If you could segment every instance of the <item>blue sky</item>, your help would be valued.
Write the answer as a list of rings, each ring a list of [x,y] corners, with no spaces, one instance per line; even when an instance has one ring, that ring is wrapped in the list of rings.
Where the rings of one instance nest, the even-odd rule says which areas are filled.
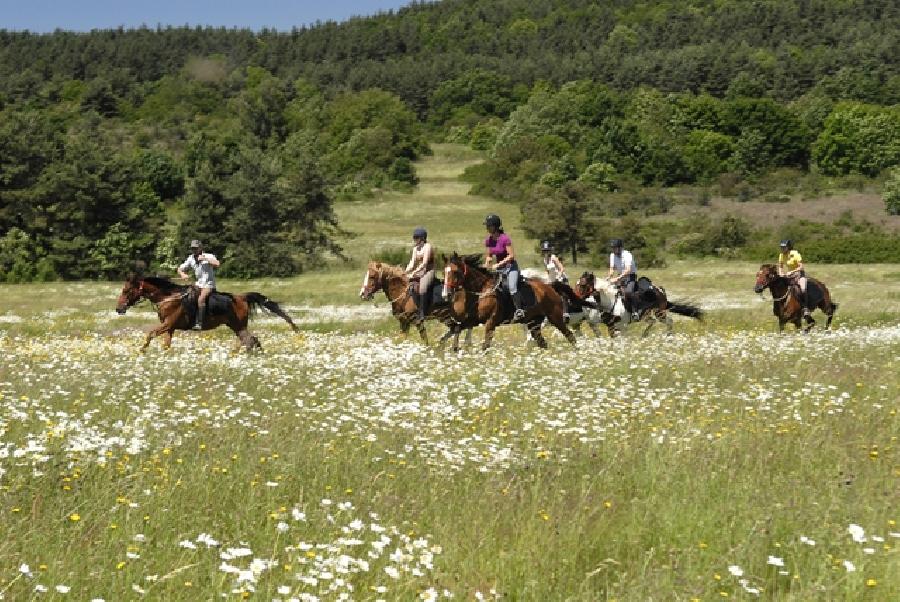
[[[0,29],[25,30],[36,32],[48,32],[58,28],[77,31],[105,28],[168,25],[205,25],[235,27],[249,27],[256,30],[267,27],[290,31],[291,27],[311,24],[318,20],[342,21],[352,16],[365,16],[407,5],[412,0],[129,0],[0,0]]]

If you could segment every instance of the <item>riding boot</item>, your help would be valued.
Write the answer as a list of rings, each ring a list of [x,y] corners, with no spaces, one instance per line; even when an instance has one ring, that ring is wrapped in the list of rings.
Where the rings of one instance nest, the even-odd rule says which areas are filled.
[[[569,304],[567,299],[565,296],[561,296],[563,311],[563,319],[567,324],[570,318],[569,309]]]
[[[414,304],[416,308],[416,316],[418,320],[422,320],[422,300],[417,290],[410,290],[410,296],[412,297]]]
[[[802,310],[802,315],[806,318],[810,317],[810,310],[808,306],[808,297],[806,293],[800,290],[798,294],[798,302],[800,303]]]
[[[193,330],[202,330],[203,324],[205,319],[206,307],[204,306],[200,306],[197,312],[196,321],[193,327]]]
[[[513,303],[515,307],[515,311],[513,317],[514,321],[518,321],[522,320],[525,316],[525,312],[522,308],[521,293],[517,291],[511,295]]]
[[[420,293],[419,296],[418,315],[420,321],[424,321],[428,312],[430,306],[429,299],[429,293],[425,293],[424,295]]]

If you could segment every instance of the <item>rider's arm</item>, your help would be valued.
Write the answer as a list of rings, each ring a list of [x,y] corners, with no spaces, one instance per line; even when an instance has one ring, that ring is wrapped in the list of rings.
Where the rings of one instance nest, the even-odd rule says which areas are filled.
[[[562,263],[556,255],[553,255],[551,259],[555,265],[560,275],[564,275],[565,273],[565,269]]]
[[[410,260],[404,272],[408,275],[410,275],[415,265],[416,253],[416,249],[414,246]]]
[[[614,261],[614,254],[610,253],[610,263],[608,272],[607,279],[612,279],[615,274]]]
[[[515,254],[514,249],[511,243],[506,246],[507,256],[502,260],[495,265],[495,268],[500,268],[506,265],[515,261]]]
[[[187,279],[190,277],[183,271],[190,267],[190,257],[178,267],[177,272],[181,279]]]
[[[210,254],[202,254],[200,257],[201,260],[205,260],[214,267],[220,267],[220,262],[214,255]]]

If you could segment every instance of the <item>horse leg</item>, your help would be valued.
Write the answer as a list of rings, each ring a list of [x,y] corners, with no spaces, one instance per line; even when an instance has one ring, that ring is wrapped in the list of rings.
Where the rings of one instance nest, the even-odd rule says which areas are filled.
[[[547,349],[548,345],[541,331],[542,321],[532,321],[527,323],[527,327],[532,338],[541,349]],[[526,326],[524,323],[523,326]]]
[[[656,321],[656,317],[648,312],[647,317],[647,325],[641,334],[642,338],[647,337],[649,333]]]
[[[495,330],[498,325],[499,319],[495,313],[485,324],[485,332],[484,341],[482,345],[482,351],[486,351],[490,348]]]
[[[170,329],[163,333],[163,341],[162,345],[164,350],[167,351],[171,348],[172,340],[174,329]]]
[[[473,328],[470,327],[466,329],[465,345],[470,348],[472,344],[473,332]]]
[[[555,312],[547,316],[547,320],[562,333],[571,345],[575,346],[577,341],[575,336],[571,330],[570,330],[562,317],[561,313],[557,314],[559,312]]]
[[[174,330],[174,326],[177,321],[177,316],[181,314],[175,314],[175,316],[171,316],[164,321],[160,326],[149,331],[146,335],[144,343],[140,349],[141,352],[145,351],[154,337],[161,335],[166,332]]]
[[[670,315],[666,312],[662,310],[662,317],[664,322],[666,326],[666,336],[673,336],[673,321]]]
[[[422,340],[425,346],[429,345],[427,334],[424,321],[417,321],[416,324],[417,329]]]
[[[805,316],[805,318],[807,323],[807,327],[804,330],[805,333],[807,333],[816,325],[816,321],[813,319],[811,315]]]

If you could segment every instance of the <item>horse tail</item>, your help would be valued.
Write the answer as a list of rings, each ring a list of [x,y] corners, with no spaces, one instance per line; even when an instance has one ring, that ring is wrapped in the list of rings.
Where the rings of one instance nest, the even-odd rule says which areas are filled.
[[[249,292],[244,295],[252,310],[261,308],[274,314],[282,318],[289,324],[293,331],[298,331],[298,327],[294,323],[288,314],[275,302],[258,292]]]
[[[704,316],[704,312],[700,307],[687,303],[682,303],[668,302],[666,309],[676,314],[693,318],[698,320],[702,320]]]

